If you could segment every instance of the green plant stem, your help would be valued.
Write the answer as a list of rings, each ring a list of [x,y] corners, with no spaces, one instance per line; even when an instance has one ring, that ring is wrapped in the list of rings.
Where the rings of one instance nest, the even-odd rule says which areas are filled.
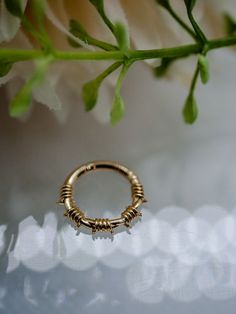
[[[132,64],[132,62],[129,62],[125,64],[124,65],[121,70],[116,84],[115,93],[120,93],[121,86],[126,74],[128,70]]]
[[[178,23],[184,28],[182,29],[185,29],[188,34],[195,40],[197,39],[195,32],[180,18],[172,8],[170,5],[168,8],[168,11],[170,14],[176,21]]]
[[[87,44],[90,45],[98,47],[106,51],[117,50],[118,50],[118,47],[114,45],[104,42],[100,40],[98,40],[90,36],[87,39]]]
[[[120,61],[116,62],[110,66],[96,78],[96,80],[101,81],[106,78],[106,77],[117,69],[123,64],[121,63],[123,62]]]
[[[199,67],[197,66],[195,70],[193,78],[191,84],[189,94],[194,94],[194,92],[196,85],[199,73]]]
[[[132,61],[149,59],[164,58],[174,58],[187,56],[193,54],[201,53],[203,49],[203,45],[200,43],[195,43],[197,44],[186,45],[175,47],[159,49],[145,50],[128,50],[128,60]],[[123,52],[119,51],[97,51],[93,52],[89,51],[62,51],[56,50],[53,52],[54,60],[85,60],[89,61],[104,60],[111,60],[124,61],[127,57]],[[44,56],[46,52],[39,50],[29,50],[7,49],[0,49],[0,61],[7,62],[14,62],[32,60],[40,58]],[[236,45],[236,35],[227,37],[207,41],[208,50],[211,50],[231,46]]]
[[[195,31],[195,34],[196,32],[198,39],[199,37],[200,42],[205,43],[207,42],[207,39],[205,35],[202,31],[198,24],[196,22],[191,10],[187,10],[187,13],[190,21]]]

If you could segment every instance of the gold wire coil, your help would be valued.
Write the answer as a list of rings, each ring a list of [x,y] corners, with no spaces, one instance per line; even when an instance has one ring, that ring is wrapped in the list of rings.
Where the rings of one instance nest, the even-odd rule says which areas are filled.
[[[125,226],[130,227],[130,224],[133,219],[138,216],[142,216],[142,213],[135,208],[130,206],[126,208],[121,214],[121,216],[124,220],[124,222]]]
[[[64,184],[61,189],[60,192],[60,198],[59,202],[60,204],[64,204],[64,200],[67,198],[72,198],[72,195],[73,189],[72,185],[68,184]]]
[[[92,232],[95,233],[97,232],[95,231],[102,231],[107,232],[107,231],[112,233],[113,231],[110,221],[108,218],[95,218],[94,220],[94,224],[92,228]]]
[[[137,184],[132,185],[132,194],[134,198],[144,198],[144,191],[143,186],[139,183],[135,183]]]
[[[144,191],[143,187],[138,178],[134,173],[124,166],[114,162],[108,161],[94,161],[83,165],[75,169],[66,179],[60,191],[59,203],[65,206],[66,210],[64,215],[70,218],[79,228],[81,224],[92,230],[92,234],[98,232],[96,231],[109,232],[113,233],[113,229],[119,226],[124,225],[129,228],[131,223],[136,217],[138,217],[142,215],[138,208],[142,204],[147,201],[144,196]],[[131,185],[132,203],[126,209],[121,212],[121,216],[117,218],[113,219],[105,218],[92,218],[86,217],[84,213],[76,204],[73,197],[73,185],[78,178],[85,173],[91,171],[100,169],[109,169],[117,171],[128,179]]]
[[[71,218],[71,220],[75,222],[78,228],[81,224],[81,220],[84,218],[84,214],[79,208],[75,207],[76,208],[72,208],[68,210],[67,208],[67,211],[63,214],[66,216],[70,218]]]

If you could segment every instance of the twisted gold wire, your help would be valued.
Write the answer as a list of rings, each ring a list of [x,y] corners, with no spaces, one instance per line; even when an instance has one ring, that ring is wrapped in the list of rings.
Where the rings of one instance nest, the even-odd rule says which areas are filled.
[[[94,221],[92,228],[92,232],[95,233],[98,231],[110,232],[113,233],[113,230],[109,219],[107,218],[95,218]]]
[[[127,207],[121,214],[121,216],[124,220],[124,222],[125,226],[130,227],[130,223],[131,223],[133,219],[139,216],[141,217],[142,215],[142,213],[140,212],[135,208],[131,206]]]
[[[85,216],[83,212],[78,208],[76,207],[74,207],[70,209],[65,212],[64,215],[68,217],[73,221],[76,223],[76,224],[78,228],[81,224],[81,221],[84,217]]]
[[[64,200],[67,198],[72,198],[72,195],[73,189],[72,185],[68,184],[64,184],[61,189],[60,192],[60,198],[59,202],[60,204],[64,204]]]
[[[144,198],[144,191],[143,186],[139,183],[135,183],[137,184],[132,185],[132,194],[134,198]]]
[[[92,230],[92,233],[101,232],[109,232],[113,233],[113,229],[119,226],[124,225],[129,228],[131,223],[136,217],[138,217],[142,215],[140,211],[136,209],[146,201],[144,197],[144,191],[143,187],[138,178],[134,173],[124,166],[114,162],[108,161],[95,161],[83,165],[75,169],[66,179],[60,191],[59,203],[65,206],[66,210],[65,215],[75,222],[76,226],[79,227],[82,225]],[[128,179],[131,185],[132,200],[132,204],[128,206],[125,210],[123,210],[120,217],[114,219],[104,218],[92,218],[86,217],[84,213],[76,204],[73,198],[73,185],[78,178],[85,173],[91,171],[99,169],[109,169],[117,171]]]

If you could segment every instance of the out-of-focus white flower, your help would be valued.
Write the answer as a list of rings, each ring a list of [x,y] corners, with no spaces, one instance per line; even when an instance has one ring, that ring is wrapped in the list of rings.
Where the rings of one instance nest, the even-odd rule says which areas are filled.
[[[131,0],[104,0],[107,15],[115,22],[120,21],[128,26],[132,46],[136,49],[147,49],[167,47],[192,42],[191,37],[172,19],[168,13],[153,0],[141,0],[137,1]],[[80,102],[80,94],[83,83],[97,76],[107,66],[107,62],[67,62],[57,62],[50,67],[44,83],[33,91],[33,98],[37,101],[46,105],[51,109],[54,109],[56,114],[61,121],[65,120],[71,104],[76,105]],[[68,43],[67,36],[74,36],[69,33],[69,19],[79,20],[88,32],[95,37],[111,43],[115,43],[114,37],[104,24],[97,12],[88,0],[75,1],[71,0],[47,0],[46,5],[46,29],[56,49],[67,50],[74,50]],[[193,12],[209,38],[222,35],[221,11],[231,11],[235,6],[233,0],[221,1],[211,0],[207,2],[199,0]],[[1,1],[0,16],[0,47],[10,47],[26,49],[37,47],[37,43],[21,28],[19,19],[11,15],[6,9],[3,1]],[[8,75],[0,79],[0,85],[7,83],[7,88],[10,98],[15,91],[14,87],[22,84],[29,78],[33,68],[33,62],[16,63]],[[109,118],[109,108],[112,101],[112,89],[115,83],[114,75],[106,79],[101,89],[95,114],[101,121],[106,122]],[[180,76],[182,81],[189,82],[192,75],[192,67],[183,67],[183,61],[180,67],[178,62],[173,68],[171,76]],[[183,2],[172,0],[172,4],[177,10],[180,16],[186,19],[186,12]],[[26,14],[33,23],[30,1],[22,0],[22,4]],[[96,48],[83,44],[86,49],[94,50]],[[147,63],[153,65],[153,61]],[[80,40],[72,38],[80,42]]]
[[[4,41],[8,41],[12,39],[16,34],[20,26],[20,22],[19,18],[16,17],[9,13],[5,6],[4,1],[1,1],[0,4],[0,43]],[[25,9],[27,2],[27,0],[21,0],[23,10]]]

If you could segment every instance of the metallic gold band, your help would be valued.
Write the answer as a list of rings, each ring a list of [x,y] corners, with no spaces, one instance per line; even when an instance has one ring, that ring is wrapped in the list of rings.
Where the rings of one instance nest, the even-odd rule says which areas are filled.
[[[94,161],[83,165],[75,169],[66,179],[61,189],[60,194],[60,198],[59,203],[65,206],[66,210],[64,215],[72,219],[75,223],[78,228],[81,225],[91,229],[93,233],[100,231],[110,232],[113,233],[113,229],[121,225],[129,227],[132,220],[136,217],[141,216],[141,212],[137,210],[139,206],[145,202],[143,186],[141,184],[138,178],[134,173],[124,166],[114,162],[108,161]],[[128,179],[131,185],[132,204],[128,206],[125,210],[123,210],[120,217],[115,219],[103,218],[92,218],[86,217],[83,211],[77,206],[73,197],[73,185],[78,178],[84,173],[99,169],[109,169],[117,171]]]

